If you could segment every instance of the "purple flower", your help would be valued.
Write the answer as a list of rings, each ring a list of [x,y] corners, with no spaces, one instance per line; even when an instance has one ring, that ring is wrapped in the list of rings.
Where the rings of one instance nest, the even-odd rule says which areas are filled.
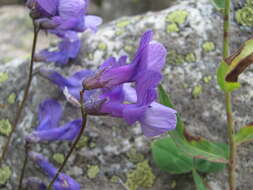
[[[57,171],[57,169],[50,163],[49,163],[48,159],[47,159],[40,154],[35,152],[29,152],[29,158],[43,170],[49,177],[51,179],[56,175]],[[54,183],[53,186],[54,190],[80,190],[80,184],[79,184],[73,179],[69,176],[63,173],[60,173],[59,177],[57,179]],[[39,190],[44,190],[45,185],[44,187],[43,183],[37,180],[31,179],[33,180],[28,181],[29,184],[29,182],[35,186],[39,187]]]
[[[109,59],[104,63],[100,69],[97,74],[84,81],[84,85],[86,89],[103,88],[110,88],[123,83],[128,82],[137,82],[143,79],[143,75],[148,78],[151,83],[157,83],[161,78],[160,72],[166,61],[166,56],[167,52],[163,45],[159,43],[155,42],[151,42],[152,36],[153,34],[151,30],[144,33],[141,39],[139,47],[131,64],[126,64],[124,60],[115,63],[115,61]],[[112,61],[109,63],[107,62]]]
[[[62,109],[60,105],[57,101],[51,99],[47,100],[46,100],[40,104],[39,109],[39,124],[36,129],[36,130],[26,137],[26,141],[34,143],[36,142],[53,141],[61,140],[72,141],[77,136],[81,127],[81,125],[82,121],[80,120],[81,119],[72,121],[62,126],[58,127],[59,126],[59,122],[62,116]]]
[[[79,32],[83,32],[85,29],[89,28],[96,31],[97,26],[101,24],[102,20],[100,17],[95,16],[91,15],[85,16],[88,7],[89,1],[87,0],[27,0],[27,7],[31,9],[33,18],[36,19],[36,22],[40,23],[40,26],[45,29],[64,30],[70,30]]]
[[[56,51],[43,50],[35,56],[36,61],[50,62],[54,62],[58,65],[64,65],[68,63],[72,59],[76,58],[80,50],[81,45],[81,41],[78,37],[77,32],[84,32],[87,28],[95,32],[100,24],[102,23],[102,18],[92,15],[85,15],[86,13],[89,2],[88,0],[27,0],[27,7],[31,9],[31,14],[37,24],[43,29],[47,30],[51,33],[56,35],[62,39],[58,46],[58,50]]]

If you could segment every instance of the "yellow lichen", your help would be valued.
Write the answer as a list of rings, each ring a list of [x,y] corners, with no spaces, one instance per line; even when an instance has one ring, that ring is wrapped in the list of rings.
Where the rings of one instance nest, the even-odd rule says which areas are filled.
[[[96,178],[99,173],[100,169],[97,165],[90,165],[92,166],[88,166],[87,176],[91,179],[92,179]]]
[[[63,154],[59,153],[55,153],[53,156],[53,160],[58,164],[62,164],[63,163],[65,158]]]
[[[202,86],[200,85],[196,85],[193,89],[192,94],[194,98],[197,98],[202,92]]]
[[[12,93],[8,96],[7,101],[9,104],[14,104],[16,99],[16,94],[15,93]]]
[[[130,161],[134,163],[136,163],[140,162],[144,160],[144,156],[140,153],[139,154],[135,148],[132,148],[128,153],[127,151],[127,155]]]
[[[127,180],[126,185],[129,189],[130,190],[137,190],[138,188],[139,187],[150,188],[153,186],[155,179],[155,177],[152,171],[152,170],[149,165],[147,160],[144,161],[138,164],[137,165],[136,169],[132,171],[127,174]]]
[[[1,72],[0,75],[0,83],[2,83],[8,80],[9,76],[8,77],[8,73],[4,72]]]
[[[11,125],[9,121],[9,120],[2,119],[1,121],[0,119],[0,134],[7,136],[10,134],[11,130]]]
[[[187,11],[183,10],[178,10],[176,11],[175,11],[167,15],[166,20],[167,21],[173,23],[179,24],[183,24],[186,20],[186,19],[189,14]]]
[[[5,167],[0,168],[0,185],[2,185],[6,184],[6,183],[11,176],[11,171],[9,167],[7,166],[3,166]]]
[[[167,27],[167,31],[166,29],[167,33],[175,32],[179,32],[180,31],[177,25],[178,24],[173,23],[171,25],[170,23]]]
[[[205,52],[209,52],[214,50],[215,48],[215,46],[213,42],[208,42],[208,41],[204,43],[203,44],[202,46]]]

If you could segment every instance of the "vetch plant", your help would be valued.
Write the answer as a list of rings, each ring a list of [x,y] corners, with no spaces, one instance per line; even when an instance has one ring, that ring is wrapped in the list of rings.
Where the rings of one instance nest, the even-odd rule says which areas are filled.
[[[70,177],[62,172],[70,157],[76,148],[78,143],[86,128],[88,116],[107,116],[120,118],[130,125],[139,122],[144,135],[148,137],[156,137],[164,133],[164,137],[154,140],[151,147],[154,161],[161,170],[174,174],[182,174],[191,172],[197,189],[202,190],[208,189],[202,179],[200,173],[207,173],[216,172],[228,168],[228,178],[229,190],[236,190],[236,169],[237,149],[241,144],[253,141],[253,123],[248,124],[235,134],[231,95],[233,91],[240,88],[239,75],[253,62],[253,40],[249,39],[237,50],[230,54],[229,38],[230,18],[230,0],[213,0],[214,5],[224,13],[224,29],[223,58],[217,70],[217,82],[224,93],[227,119],[228,143],[212,142],[202,137],[192,135],[188,131],[169,96],[160,83],[163,77],[162,70],[166,63],[167,51],[163,44],[153,40],[153,31],[150,29],[143,33],[133,59],[123,55],[117,59],[113,57],[108,58],[95,70],[82,69],[67,77],[56,71],[43,68],[40,69],[39,74],[58,87],[67,102],[71,103],[74,108],[81,111],[81,117],[60,125],[64,109],[56,99],[47,99],[41,102],[38,109],[38,125],[25,138],[25,157],[20,176],[18,190],[22,189],[24,185],[40,190],[77,190],[82,189],[80,184]],[[52,62],[59,66],[68,66],[69,61],[75,59],[80,51],[81,41],[77,34],[89,29],[95,32],[102,21],[98,16],[86,15],[89,0],[27,0],[26,5],[30,10],[30,15],[33,21],[34,31],[34,37],[28,79],[23,99],[17,109],[17,113],[12,124],[12,129],[2,152],[1,163],[5,160],[12,136],[16,129],[23,110],[28,97],[33,75],[33,66],[35,61]],[[67,141],[72,144],[59,168],[55,168],[44,156],[33,151],[33,145],[37,143],[53,143],[57,141]],[[43,50],[35,54],[38,35],[41,30],[58,36],[61,40],[56,51]],[[29,160],[39,167],[48,177],[50,181],[48,185],[36,177],[29,177],[24,181],[26,166]],[[128,176],[135,177],[135,172]],[[135,189],[138,185],[131,184]],[[150,179],[154,180],[153,173]]]

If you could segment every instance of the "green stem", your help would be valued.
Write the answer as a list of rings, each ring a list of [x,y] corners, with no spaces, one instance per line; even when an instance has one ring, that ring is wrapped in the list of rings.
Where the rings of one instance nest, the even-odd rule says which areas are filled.
[[[227,123],[227,129],[229,144],[230,150],[229,161],[229,165],[228,169],[229,177],[228,181],[229,183],[229,189],[232,190],[236,190],[236,178],[235,174],[236,170],[236,145],[233,138],[234,132],[234,124],[233,119],[232,108],[231,93],[226,91],[225,96],[226,105]],[[223,51],[223,57],[224,59],[229,56],[230,46],[229,40],[230,22],[230,7],[231,1],[229,0],[225,0],[224,20],[224,28]]]
[[[33,22],[34,30],[34,35],[32,48],[31,59],[29,70],[28,80],[27,81],[25,90],[23,98],[21,103],[19,107],[18,108],[16,116],[12,125],[12,128],[10,133],[7,139],[7,141],[3,148],[3,151],[0,160],[0,164],[3,162],[8,151],[9,145],[11,141],[12,136],[16,130],[17,126],[23,110],[28,97],[33,77],[34,56],[35,55],[37,40],[40,28],[34,23]]]
[[[81,92],[80,90],[80,101],[82,117],[82,126],[78,136],[74,142],[70,150],[64,160],[64,161],[61,166],[58,170],[56,174],[50,183],[47,188],[47,190],[49,190],[51,189],[53,184],[56,180],[60,174],[67,162],[69,158],[75,149],[77,144],[79,141],[86,127],[87,117],[87,113],[85,111],[85,107],[84,109],[83,102],[84,102],[83,100],[84,88]]]

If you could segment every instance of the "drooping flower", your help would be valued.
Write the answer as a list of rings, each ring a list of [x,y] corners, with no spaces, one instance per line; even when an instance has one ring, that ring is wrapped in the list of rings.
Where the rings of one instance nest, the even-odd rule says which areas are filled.
[[[92,15],[86,15],[87,9],[89,2],[88,0],[27,0],[27,7],[31,9],[31,14],[35,21],[40,27],[42,29],[46,30],[51,33],[56,35],[62,39],[58,46],[58,50],[54,51],[51,51],[47,49],[42,51],[38,53],[35,57],[37,61],[54,62],[58,65],[64,65],[68,63],[70,59],[74,59],[80,51],[81,43],[80,39],[78,37],[77,32],[84,32],[87,28],[95,32],[97,28],[102,22],[102,18]]]
[[[50,179],[53,179],[57,172],[57,170],[45,157],[38,153],[34,152],[29,152],[29,158],[42,169],[42,171],[46,173]],[[53,185],[53,189],[56,190],[80,190],[80,184],[75,181],[74,179],[67,175],[63,173],[60,173],[59,177],[56,180]],[[46,189],[44,184],[40,181],[36,180],[33,178],[27,181],[29,183],[36,187],[39,187],[39,190],[44,190]]]
[[[84,81],[84,86],[86,89],[105,88],[110,88],[115,86],[121,84],[128,82],[137,82],[143,79],[143,75],[148,76],[149,81],[153,83],[162,78],[161,74],[161,70],[165,64],[166,60],[165,60],[167,52],[163,45],[157,42],[151,41],[153,33],[150,29],[143,34],[143,35],[140,41],[140,45],[136,52],[135,56],[131,64],[127,64],[123,61],[119,62],[116,65],[113,61],[110,65],[109,63],[103,64],[99,71],[95,75]]]
[[[26,141],[33,143],[37,142],[54,141],[64,140],[65,141],[71,141],[75,139],[75,138],[78,134],[80,130],[82,121],[80,119],[72,121],[64,125],[59,127],[59,122],[62,116],[62,109],[59,103],[56,101],[52,99],[48,99],[43,102],[39,105],[39,115],[38,113],[39,119],[39,124],[36,129],[36,130],[26,137]]]
[[[99,69],[98,74],[83,77],[84,82],[83,85],[87,92],[91,89],[97,89],[96,97],[92,99],[94,103],[84,107],[91,109],[95,105],[99,105],[96,109],[92,109],[99,115],[106,114],[115,117],[119,117],[124,119],[130,125],[138,121],[141,123],[144,134],[148,136],[155,136],[163,133],[176,127],[176,111],[155,102],[157,97],[156,88],[162,78],[161,71],[166,61],[166,49],[160,43],[154,42],[150,42],[152,37],[152,31],[147,31],[142,37],[140,44],[134,59],[131,64],[127,65],[125,56],[121,57],[118,62],[112,57],[106,60]],[[56,84],[62,89],[60,81],[67,81],[69,81],[54,71],[54,75],[47,76],[47,78]],[[80,82],[76,83],[75,89],[81,90]],[[130,82],[134,85],[134,88],[128,86]],[[90,99],[90,97],[86,97],[86,101]],[[57,82],[56,82],[56,78],[61,80]],[[132,96],[132,99],[127,98]]]

